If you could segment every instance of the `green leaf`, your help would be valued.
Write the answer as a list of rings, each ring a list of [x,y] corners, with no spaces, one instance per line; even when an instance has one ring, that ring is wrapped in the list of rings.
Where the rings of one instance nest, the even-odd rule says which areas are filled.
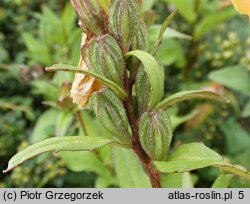
[[[166,162],[159,162],[155,161],[154,163],[156,167],[160,171],[164,173],[178,173],[190,171],[211,166],[217,167],[224,171],[225,171],[250,179],[250,173],[243,169],[226,163],[220,155],[204,145],[205,144],[199,143],[189,143],[191,144],[186,144],[182,145],[175,150],[172,155],[168,158]]]
[[[236,14],[235,10],[232,8],[231,8],[217,12],[213,12],[205,17],[195,28],[194,37],[195,40],[199,40],[202,37],[208,32],[210,31],[224,21],[232,17]]]
[[[69,128],[73,121],[74,117],[74,116],[71,112],[63,111],[64,112],[60,112],[57,117],[56,121],[54,121],[55,125],[55,136],[57,137],[61,137],[65,136]]]
[[[183,115],[179,116],[178,113],[178,109],[176,105],[175,107],[171,107],[171,108],[167,110],[167,112],[169,115],[171,119],[171,122],[173,131],[180,125],[186,122],[192,118],[197,114],[197,111],[195,110],[185,115]]]
[[[161,187],[164,188],[194,188],[195,183],[197,182],[198,178],[196,175],[192,175],[188,172],[184,172],[184,173],[165,174],[161,174],[160,179]]]
[[[249,160],[250,150],[248,145],[248,148],[243,151],[240,152],[229,156],[230,160],[231,161],[236,164],[238,164],[245,167],[246,169],[250,169],[250,164]],[[230,187],[235,188],[239,187],[239,186],[243,188],[250,188],[250,180],[247,180],[242,177],[235,177],[230,183]],[[249,135],[248,136],[249,138]]]
[[[191,40],[192,38],[191,36],[184,34],[172,28],[168,27],[165,31],[163,37],[163,39],[176,38],[180,39]],[[155,42],[160,34],[161,25],[157,24],[150,26],[149,31],[149,38],[151,42]]]
[[[53,75],[53,79],[49,82],[51,83],[57,87],[60,87],[61,88],[65,86],[65,82],[72,82],[74,79],[74,73],[68,72],[57,72]],[[60,95],[59,96],[60,98]]]
[[[222,84],[222,85],[232,89],[240,92],[249,96],[250,96],[250,85],[249,80],[250,82],[250,76],[246,68],[241,66],[232,66],[226,68],[211,72],[209,75],[209,79],[215,82]]]
[[[158,38],[156,42],[152,51],[152,55],[155,55],[159,48],[164,36],[164,34],[166,30],[170,23],[176,15],[178,11],[179,10],[176,10],[172,12],[167,18],[162,25],[160,31]]]
[[[53,11],[53,10],[46,6],[43,6],[42,11],[41,22],[40,20],[41,24],[40,26],[43,27],[43,31],[42,34],[45,42],[50,42],[47,44],[52,45],[54,44],[52,43],[64,43],[64,39],[63,26],[61,20]]]
[[[42,140],[46,139],[54,134],[55,124],[55,122],[60,112],[56,109],[49,109],[42,114],[36,122],[35,126],[31,135],[31,142],[33,143],[38,142]]]
[[[26,47],[27,47],[28,50],[27,55],[30,59],[32,59],[37,62],[48,64],[50,63],[50,58],[49,54],[48,49],[44,43],[43,42],[43,41],[37,39],[30,34],[28,33],[23,33],[22,36],[23,39]]]
[[[232,165],[226,163],[222,164],[215,165],[213,166],[217,167],[222,170],[227,172],[232,173],[239,176],[246,178],[246,179],[250,179],[250,174],[246,169],[241,166],[236,165]]]
[[[171,106],[176,104],[176,103],[192,99],[199,99],[197,98],[206,99],[211,99],[216,100],[222,102],[229,103],[229,101],[221,96],[213,92],[209,91],[198,90],[194,90],[192,91],[185,91],[177,93],[165,99],[157,105],[156,109],[166,109]]]
[[[113,157],[115,168],[116,174],[117,174],[119,186],[123,188],[150,188],[151,186],[149,179],[145,173],[139,160],[135,154],[132,150],[118,147],[113,147]]]
[[[197,17],[197,13],[195,11],[195,0],[184,0],[186,1],[180,0],[164,0],[164,2],[170,3],[174,5],[180,12],[184,19],[190,23],[191,23],[195,21]]]
[[[222,174],[220,175],[219,175],[217,179],[215,181],[212,186],[212,188],[227,188],[229,186],[230,182],[234,175],[232,174]]]
[[[91,150],[104,146],[108,144],[114,143],[114,141],[109,139],[104,139],[96,137],[88,137],[72,136],[70,137],[64,137],[56,138],[56,137],[48,139],[42,141],[32,145],[25,149],[19,152],[11,158],[8,164],[8,168],[2,172],[4,172],[4,173],[8,172],[25,161],[39,154],[51,151],[59,152],[60,151],[82,151]]]
[[[35,38],[29,33],[25,33],[25,31],[22,35],[22,37],[26,46],[30,52],[35,52],[39,53],[37,52],[43,53],[47,52],[47,49],[45,45]]]
[[[105,146],[98,149],[98,153],[99,157],[106,166],[112,166],[112,167],[114,166],[112,158],[112,147],[110,144],[109,146]]]
[[[63,26],[62,28],[67,36],[71,34],[71,30],[72,31],[74,27],[74,23],[76,19],[76,16],[74,11],[71,5],[71,3],[67,3],[62,12],[61,19]]]
[[[32,92],[33,94],[42,95],[45,100],[50,101],[54,101],[58,99],[59,95],[59,89],[50,82],[45,80],[34,80],[31,82],[32,88]]]
[[[66,71],[80,73],[90,76],[95,78],[101,82],[106,86],[116,93],[121,99],[124,99],[127,95],[123,89],[118,85],[104,77],[97,74],[93,72],[86,70],[77,68],[77,67],[69,65],[60,64],[56,64],[51,67],[47,67],[46,70],[47,71]]]
[[[124,56],[127,57],[134,56],[141,60],[142,64],[143,64],[148,77],[149,81],[151,85],[151,91],[152,93],[150,99],[150,107],[153,107],[157,105],[161,99],[163,95],[164,91],[164,72],[159,65],[155,59],[152,55],[146,52],[140,50],[137,50],[129,52]]]
[[[75,29],[70,35],[68,40],[71,48],[69,49],[71,49],[70,56],[70,62],[68,58],[67,61],[68,64],[77,65],[79,61],[80,55],[79,48],[79,44],[81,44],[81,34],[82,34],[80,29]]]
[[[186,63],[185,54],[183,50],[183,48],[178,40],[172,39],[168,39],[163,41],[159,49],[156,54],[155,58],[161,62],[164,66],[168,66],[174,63],[175,63],[175,67],[176,66],[179,68],[183,67],[185,64]]]
[[[165,173],[185,172],[188,171],[214,165],[219,163],[223,163],[223,160],[221,156],[207,147],[201,143],[189,143],[191,144],[186,144],[182,145],[176,149],[173,153],[167,160],[167,162],[154,162],[159,170]]]
[[[99,176],[96,180],[95,184],[95,188],[107,188],[113,186],[117,186],[117,182],[115,178],[114,178]]]
[[[234,118],[232,118],[228,120],[221,124],[220,129],[223,132],[226,139],[225,141],[226,145],[226,151],[227,155],[235,155],[240,154],[245,151],[249,149],[250,145],[250,138],[248,132],[246,132]]]
[[[161,27],[158,39],[159,43],[162,41],[164,34],[170,23],[176,15],[178,11],[179,10],[176,10],[172,12],[163,23]]]
[[[91,112],[90,112],[86,110],[85,111],[81,111],[82,118],[84,122],[86,130],[86,131],[88,134],[89,135],[93,135],[93,137],[97,135],[103,138],[110,138],[110,134],[102,125],[99,120],[95,117],[91,116]],[[84,135],[84,133],[81,133],[81,135]]]
[[[95,154],[96,153],[88,151],[74,152],[65,151],[59,153],[60,156],[64,161],[67,167],[72,171],[77,172],[81,172],[85,171],[89,172],[93,172],[101,176],[110,177],[112,177],[111,176],[108,170],[98,158]]]

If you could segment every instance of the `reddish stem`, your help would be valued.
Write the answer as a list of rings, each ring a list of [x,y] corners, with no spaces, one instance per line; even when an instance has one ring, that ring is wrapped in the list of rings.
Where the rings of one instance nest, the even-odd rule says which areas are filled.
[[[138,134],[139,127],[138,122],[138,118],[135,113],[133,108],[132,93],[132,88],[134,84],[134,77],[130,78],[129,79],[127,75],[125,75],[125,83],[126,91],[128,95],[127,99],[124,101],[124,105],[127,111],[128,119],[131,125],[133,134],[132,145],[132,147],[134,151],[140,160],[146,172],[150,179],[152,187],[155,188],[161,188],[160,181],[159,171],[153,165],[151,160],[142,147],[139,140],[139,132]]]

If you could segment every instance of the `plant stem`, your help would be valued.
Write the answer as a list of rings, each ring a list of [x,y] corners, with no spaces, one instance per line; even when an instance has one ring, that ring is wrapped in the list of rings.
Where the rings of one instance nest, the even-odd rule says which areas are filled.
[[[189,75],[193,66],[197,59],[198,55],[198,50],[197,50],[199,43],[197,41],[193,40],[192,40],[189,46],[187,54],[187,63],[184,69],[184,79],[187,80],[189,79]]]
[[[184,71],[183,75],[185,80],[187,81],[189,79],[189,75],[193,66],[197,60],[199,54],[198,51],[199,41],[196,39],[194,39],[195,29],[200,18],[198,10],[199,10],[200,2],[201,1],[197,0],[195,2],[195,12],[196,12],[198,16],[194,22],[192,23],[191,28],[191,33],[192,39],[189,46],[186,58],[187,58],[187,63],[185,67],[184,66]]]
[[[132,97],[132,88],[134,84],[134,77],[130,78],[129,79],[127,75],[125,75],[125,83],[126,91],[128,96],[124,102],[125,109],[127,110],[128,119],[131,125],[132,129],[133,136],[132,143],[132,147],[134,151],[140,160],[146,172],[150,179],[152,187],[155,188],[159,188],[161,187],[160,183],[160,179],[159,172],[154,166],[151,161],[151,160],[142,147],[139,140],[139,136],[138,129],[139,131],[138,118],[134,111]]]
[[[77,116],[77,117],[79,121],[82,128],[83,132],[85,136],[88,136],[87,130],[85,125],[80,111],[79,110],[76,112]]]
[[[135,153],[136,153],[142,164],[146,172],[150,179],[152,187],[155,188],[161,188],[160,181],[160,177],[159,172],[154,166],[151,162],[150,159],[143,149],[140,143],[136,141],[133,141],[133,149]]]

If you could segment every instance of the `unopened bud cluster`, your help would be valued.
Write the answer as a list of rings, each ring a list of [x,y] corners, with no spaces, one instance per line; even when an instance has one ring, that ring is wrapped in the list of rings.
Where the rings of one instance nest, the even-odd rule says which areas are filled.
[[[121,88],[128,94],[132,94],[128,87],[132,85],[128,81],[131,75],[134,75],[135,88],[133,92],[133,104],[132,108],[137,118],[137,122],[139,125],[138,132],[141,145],[150,158],[154,160],[165,160],[172,137],[172,132],[170,120],[166,112],[162,110],[153,110],[149,105],[149,100],[151,96],[151,89],[148,77],[141,62],[137,58],[133,57],[125,59],[124,55],[128,52],[134,50],[139,50],[148,51],[148,33],[147,26],[141,18],[139,0],[119,0],[101,1],[106,3],[107,8],[97,0],[71,0],[73,6],[79,18],[79,23],[83,32],[87,34],[87,39],[81,47],[81,57],[86,64],[87,69],[113,82]],[[112,137],[116,139],[123,144],[131,145],[134,135],[133,130],[134,124],[129,120],[127,107],[125,104],[127,99],[121,99],[111,90],[106,87],[100,87],[99,90],[93,89],[91,96],[91,101],[96,115],[103,126],[110,132]]]
[[[146,112],[145,112],[140,119],[140,127],[139,131],[140,137],[140,141],[144,149],[147,153],[149,155],[153,158],[152,159],[161,161],[166,159],[167,154],[166,154],[168,150],[172,140],[172,132],[171,123],[168,115],[165,111],[161,110],[158,111]]]

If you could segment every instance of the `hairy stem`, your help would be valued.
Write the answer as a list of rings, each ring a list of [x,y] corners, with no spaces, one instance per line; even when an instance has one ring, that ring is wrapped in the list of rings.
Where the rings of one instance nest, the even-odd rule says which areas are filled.
[[[132,88],[134,84],[134,77],[130,78],[129,79],[127,75],[125,75],[125,83],[126,91],[128,96],[126,100],[124,101],[124,105],[127,112],[129,122],[130,122],[132,129],[133,136],[132,143],[132,147],[134,151],[140,160],[146,172],[150,179],[152,187],[155,188],[159,188],[161,187],[160,182],[159,172],[153,165],[151,160],[142,147],[139,140],[139,136],[138,129],[139,131],[138,120],[139,120],[134,111],[132,97]]]
[[[146,172],[150,179],[152,187],[155,188],[161,188],[160,181],[159,171],[155,168],[151,162],[150,158],[148,156],[143,149],[140,143],[136,140],[134,141],[133,142],[133,149],[135,153],[136,153],[142,164]]]

